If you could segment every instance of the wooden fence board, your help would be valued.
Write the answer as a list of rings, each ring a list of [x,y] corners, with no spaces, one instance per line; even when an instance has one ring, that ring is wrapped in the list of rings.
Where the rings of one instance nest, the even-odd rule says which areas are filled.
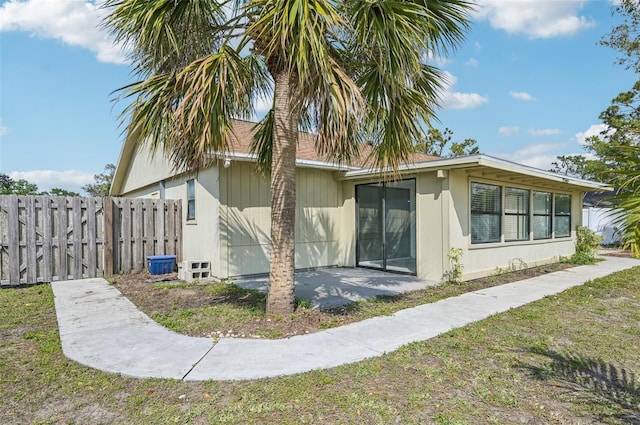
[[[67,203],[65,197],[57,197],[58,227],[58,248],[59,252],[58,261],[59,261],[58,268],[59,266],[58,280],[66,280],[70,277],[67,268],[68,262],[68,244],[67,240],[68,232],[68,220]]]
[[[15,285],[109,275],[120,272],[139,272],[146,268],[146,255],[175,254],[180,260],[182,251],[181,201],[165,200],[110,198],[55,197],[3,195],[0,199],[0,285]]]
[[[42,282],[50,282],[53,278],[53,267],[52,260],[53,262],[52,223],[52,198],[44,197],[42,199],[42,278]]]
[[[91,198],[87,198],[86,215],[87,253],[86,266],[87,268],[86,277],[94,277],[98,274],[97,269],[97,259],[96,250],[97,252],[96,237],[97,226],[96,217],[96,207],[97,199]]]
[[[20,267],[21,263],[20,258],[20,244],[19,235],[20,223],[18,207],[18,197],[14,195],[9,196],[7,204],[8,220],[10,224],[8,228],[8,242],[10,247],[8,255],[9,259],[9,281],[15,284],[20,284]]]

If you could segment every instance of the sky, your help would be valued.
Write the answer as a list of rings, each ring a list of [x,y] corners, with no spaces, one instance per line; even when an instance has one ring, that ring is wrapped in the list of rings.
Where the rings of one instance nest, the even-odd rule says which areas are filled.
[[[482,153],[545,169],[550,168],[557,155],[583,153],[584,138],[599,133],[604,127],[597,117],[616,95],[631,88],[635,80],[633,72],[613,64],[618,53],[597,43],[621,18],[612,15],[612,0],[575,1],[571,0],[477,0],[478,6],[471,19],[471,28],[463,44],[446,58],[434,58],[434,62],[447,76],[447,87],[435,127],[452,129],[456,141],[475,138]],[[126,100],[114,101],[117,89],[134,81],[126,55],[99,26],[106,12],[97,2],[78,0],[0,0],[0,171],[15,179],[26,179],[45,191],[55,187],[81,192],[80,187],[93,181],[94,174],[102,172],[107,163],[117,163],[123,140],[121,112],[127,104]]]

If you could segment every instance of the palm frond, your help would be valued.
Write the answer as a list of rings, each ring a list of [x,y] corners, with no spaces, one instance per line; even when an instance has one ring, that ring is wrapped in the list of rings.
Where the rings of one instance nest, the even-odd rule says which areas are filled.
[[[254,135],[252,140],[250,149],[251,153],[256,155],[256,167],[261,174],[265,175],[269,175],[272,163],[273,143],[274,112],[272,108],[265,115],[261,121],[254,128]]]
[[[231,47],[223,46],[218,53],[196,60],[177,72],[158,74],[143,81],[124,88],[128,96],[135,96],[136,100],[123,112],[124,116],[132,116],[128,131],[141,139],[150,142],[155,149],[162,147],[176,169],[197,169],[211,163],[213,153],[228,151],[233,135],[232,121],[236,118],[248,119],[254,113],[252,100],[266,93],[270,88],[269,77],[260,59],[252,55],[243,58]]]
[[[164,0],[108,0],[103,3],[103,8],[114,9],[102,24],[114,34],[116,42],[120,42],[132,48],[131,59],[136,65],[136,71],[144,75],[150,75],[156,71],[165,72],[183,67],[192,61],[217,50],[233,26],[227,20],[224,7],[227,1],[190,0],[186,1]]]

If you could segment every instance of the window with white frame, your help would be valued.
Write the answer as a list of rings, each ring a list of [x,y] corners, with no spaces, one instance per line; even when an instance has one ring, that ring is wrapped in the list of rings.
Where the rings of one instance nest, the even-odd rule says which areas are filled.
[[[555,237],[570,237],[571,221],[571,195],[563,194],[555,194],[554,199],[555,208],[554,213],[554,231]]]
[[[504,229],[505,241],[510,241],[529,240],[529,205],[530,191],[525,189],[505,187],[504,214]]]
[[[501,200],[501,186],[473,182],[471,185],[471,243],[478,243],[500,242],[501,238],[501,217],[502,213]]]
[[[195,204],[196,200],[195,187],[195,179],[191,179],[186,182],[187,188],[187,218],[186,216],[187,221],[192,221],[196,219]]]

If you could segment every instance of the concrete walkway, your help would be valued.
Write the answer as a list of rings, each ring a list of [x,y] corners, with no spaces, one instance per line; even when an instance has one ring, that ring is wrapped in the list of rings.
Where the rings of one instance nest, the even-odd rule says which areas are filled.
[[[356,323],[311,334],[276,340],[222,338],[216,343],[212,339],[189,337],[175,333],[157,324],[139,310],[114,287],[101,278],[52,283],[63,351],[66,356],[82,364],[108,372],[135,377],[152,377],[191,380],[241,380],[288,375],[351,363],[393,351],[410,342],[427,340],[448,331],[531,302],[617,271],[640,265],[639,261],[627,258],[607,257],[605,261],[593,266],[582,266],[504,285],[481,290],[400,311],[390,316],[378,317]]]

